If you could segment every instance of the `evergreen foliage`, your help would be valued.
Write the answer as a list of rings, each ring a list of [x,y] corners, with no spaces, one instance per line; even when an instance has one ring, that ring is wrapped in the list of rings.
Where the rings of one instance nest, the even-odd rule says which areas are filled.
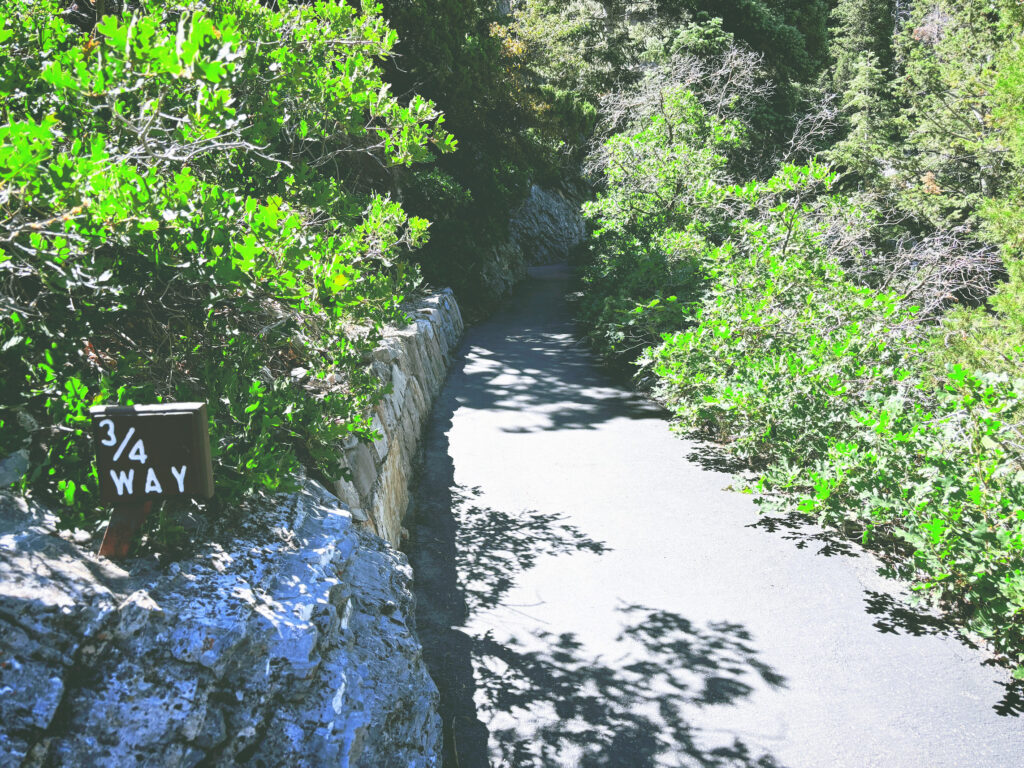
[[[888,81],[891,77],[894,58],[895,4],[890,0],[840,0],[832,11],[830,18],[832,29],[829,41],[829,53],[832,63],[830,75],[833,90],[840,94],[847,91],[855,77],[862,57],[867,56]]]
[[[492,2],[485,0],[446,0],[440,3],[424,3],[417,0],[386,0],[383,12],[400,36],[387,75],[399,93],[420,93],[433,100],[446,115],[446,125],[459,139],[461,151],[447,157],[438,157],[434,164],[398,176],[398,192],[409,211],[432,221],[431,243],[416,254],[426,278],[435,283],[453,286],[468,309],[477,311],[480,300],[492,300],[485,290],[481,272],[487,255],[506,238],[509,213],[526,195],[531,178],[555,173],[559,166],[558,141],[546,138],[540,112],[550,101],[567,100],[564,93],[547,100],[529,73],[524,71],[521,52],[506,34]],[[568,98],[570,114],[575,105]]]

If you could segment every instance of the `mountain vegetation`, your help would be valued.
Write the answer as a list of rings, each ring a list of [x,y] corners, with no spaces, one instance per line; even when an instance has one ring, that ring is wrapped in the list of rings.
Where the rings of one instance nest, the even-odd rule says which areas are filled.
[[[1022,154],[1024,53],[1020,5],[962,0],[897,4],[872,0],[839,0],[831,6],[736,3],[744,12],[641,4],[658,21],[627,23],[617,60],[634,61],[633,74],[599,95],[599,123],[587,164],[596,193],[585,208],[592,229],[580,315],[595,345],[607,355],[638,360],[641,376],[673,410],[679,428],[711,437],[756,472],[749,489],[768,507],[812,517],[860,538],[880,554],[889,572],[909,580],[920,598],[947,611],[1019,665],[1024,663],[1024,457],[1022,394]]]
[[[377,8],[326,2],[270,8],[252,0],[214,0],[202,4],[153,3],[126,9],[5,0],[0,3],[0,309],[0,446],[28,451],[30,469],[20,484],[42,499],[62,505],[68,525],[86,524],[100,512],[86,410],[91,404],[202,400],[209,404],[220,509],[280,488],[300,465],[336,477],[336,443],[347,436],[372,437],[368,408],[383,394],[365,363],[384,323],[401,318],[402,296],[416,286],[416,270],[405,254],[426,239],[428,222],[407,213],[388,191],[393,171],[456,149],[437,106],[423,97],[397,98],[382,71],[397,39]]]
[[[374,438],[368,412],[382,393],[368,366],[383,324],[402,320],[402,300],[425,283],[454,285],[462,300],[486,310],[483,265],[507,237],[508,216],[532,184],[583,178],[594,193],[584,206],[591,237],[576,256],[584,273],[579,318],[595,347],[608,357],[637,362],[640,379],[671,407],[680,429],[709,435],[757,473],[750,487],[766,505],[809,516],[864,540],[921,595],[1024,666],[1024,379],[1024,11],[1016,0],[512,0],[329,2],[46,0],[0,0],[0,458],[23,449],[30,467],[18,487],[63,509],[66,526],[94,525],[98,506],[86,415],[90,404],[199,400],[209,403],[221,511],[277,490],[300,465],[327,477],[338,474],[334,446],[346,437]]]

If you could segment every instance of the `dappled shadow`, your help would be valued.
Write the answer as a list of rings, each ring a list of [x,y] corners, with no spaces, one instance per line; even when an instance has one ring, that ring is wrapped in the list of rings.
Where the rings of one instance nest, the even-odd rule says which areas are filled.
[[[476,693],[479,717],[490,726],[490,745],[485,753],[480,742],[460,740],[459,765],[548,766],[569,763],[585,766],[620,766],[624,768],[682,764],[713,768],[780,765],[769,755],[759,754],[737,737],[709,737],[687,719],[686,709],[730,705],[750,694],[758,680],[772,687],[784,686],[784,679],[756,657],[749,634],[741,626],[722,622],[699,627],[678,614],[627,604],[619,609],[624,624],[616,642],[614,663],[589,653],[575,635],[537,632],[530,637],[530,649],[517,641],[499,642],[489,635],[471,639],[471,651],[478,681]]]
[[[474,639],[458,629],[475,613],[498,605],[515,583],[516,576],[533,567],[540,556],[562,556],[582,552],[599,555],[608,550],[605,544],[592,539],[573,526],[563,523],[560,515],[528,510],[495,510],[482,503],[483,491],[478,488],[467,489],[456,485],[448,438],[454,412],[467,403],[453,395],[451,386],[439,396],[424,436],[423,457],[409,519],[409,556],[416,575],[414,586],[417,602],[416,620],[425,660],[440,693],[440,710],[444,727],[444,754],[446,766],[487,765],[488,729],[478,718],[474,698],[476,688],[473,660]],[[461,391],[481,392],[473,407],[512,407],[500,401],[512,391],[491,382],[485,374],[465,374],[465,362],[450,375],[476,375],[480,378]],[[582,426],[595,416],[596,405],[587,412],[571,409],[570,393],[554,391],[539,395],[557,404],[567,397],[565,413],[553,418],[565,427]]]
[[[515,584],[516,576],[533,567],[540,556],[555,556],[586,552],[599,555],[607,551],[606,545],[585,535],[577,528],[562,522],[562,516],[529,510],[509,512],[488,508],[480,503],[481,489],[465,489],[453,483],[448,489],[439,488],[434,470],[444,471],[451,460],[428,453],[422,473],[423,479],[410,525],[410,558],[416,574],[417,624],[427,666],[440,691],[445,737],[445,764],[449,766],[487,765],[488,729],[478,718],[475,700],[474,649],[479,641],[457,629],[477,612],[498,606]],[[425,480],[429,472],[433,482]]]
[[[865,554],[875,559],[876,571],[880,576],[898,581],[905,581],[907,574],[900,570],[902,561],[883,548],[864,545],[856,539],[843,536],[840,531],[822,528],[810,517],[798,511],[782,516],[764,515],[757,522],[747,526],[775,534],[782,532],[781,538],[795,542],[796,548],[801,549],[821,545],[815,553],[828,557],[839,555],[855,558]],[[965,633],[954,618],[926,610],[903,601],[898,595],[866,589],[864,593],[865,612],[876,619],[871,624],[882,634],[903,635],[915,637],[932,636],[947,637],[972,650],[980,650],[979,644]],[[1006,717],[1019,717],[1024,714],[1024,681],[992,681],[1003,689],[1003,696],[991,707],[998,715]],[[1006,660],[984,662],[999,667],[1006,675]]]
[[[993,710],[999,715],[1003,717],[1019,717],[1024,714],[1024,681],[1012,680],[1008,682],[1000,680],[996,681],[1004,690],[1004,694],[1000,701],[993,705]]]
[[[489,508],[483,490],[457,485],[448,440],[452,416],[460,404],[447,391],[439,398],[424,438],[424,457],[410,520],[410,558],[416,574],[417,627],[429,671],[438,686],[444,734],[444,757],[447,768],[474,768],[495,765],[531,767],[564,764],[629,768],[664,765],[690,765],[718,768],[778,768],[779,762],[731,736],[708,735],[687,718],[686,708],[727,707],[748,696],[756,685],[775,687],[785,684],[782,677],[759,659],[748,632],[739,624],[720,623],[698,626],[678,614],[637,605],[620,605],[621,628],[611,653],[595,654],[574,634],[539,631],[511,641],[467,630],[475,616],[489,610],[516,610],[502,602],[521,575],[544,557],[603,555],[609,548],[555,514],[529,510],[512,511]]]
[[[533,567],[540,556],[567,554],[580,551],[602,554],[609,549],[604,543],[589,538],[575,527],[562,522],[563,516],[530,510],[512,513],[487,508],[477,503],[482,493],[479,488],[467,490],[457,486],[452,489],[452,512],[456,520],[456,552],[458,581],[469,612],[497,606],[514,583],[517,575]]]
[[[890,594],[865,590],[866,613],[879,618],[872,624],[883,634],[903,634],[918,637],[929,635],[943,635],[958,636],[963,643],[973,648],[977,647],[974,643],[959,634],[953,622],[902,602]]]
[[[744,476],[750,472],[751,468],[748,463],[728,453],[722,446],[709,442],[701,435],[693,433],[684,433],[684,437],[692,441],[686,460],[710,471],[733,475]]]
[[[424,452],[411,514],[409,555],[416,574],[417,624],[426,663],[440,691],[446,767],[577,765],[634,768],[661,765],[693,765],[711,768],[775,768],[779,763],[730,735],[704,733],[685,711],[730,706],[747,697],[756,686],[781,687],[783,679],[759,659],[747,630],[738,624],[720,623],[698,626],[679,614],[638,605],[619,606],[621,627],[609,653],[591,651],[577,635],[540,630],[511,639],[470,631],[474,618],[488,611],[517,612],[504,601],[519,577],[545,557],[600,556],[609,548],[555,514],[533,510],[493,509],[484,502],[486,490],[457,485],[448,438],[457,409],[516,414],[503,429],[514,432],[593,429],[614,418],[665,418],[664,409],[610,382],[596,358],[575,339],[567,313],[550,313],[551,304],[563,301],[568,285],[562,274],[540,274],[490,321],[476,328],[435,407],[424,437]],[[523,328],[523,317],[539,325]]]
[[[820,527],[809,515],[797,511],[782,515],[764,514],[755,522],[746,527],[762,530],[772,534],[781,534],[782,539],[794,542],[797,549],[804,549],[817,546],[816,553],[825,557],[840,556],[855,558],[860,556],[861,552],[854,542],[837,531]]]
[[[504,427],[503,431],[517,433],[574,429],[595,429],[601,424],[615,418],[644,419],[665,419],[667,415],[663,408],[626,388],[615,386],[598,359],[574,333],[574,326],[566,312],[552,318],[551,307],[564,305],[571,279],[563,272],[531,270],[530,284],[520,287],[491,319],[474,328],[473,343],[465,348],[451,375],[453,380],[462,379],[458,404],[478,411],[515,413],[518,417],[529,411],[533,421],[517,418],[515,424]],[[524,325],[523,318],[531,318],[531,324]]]
[[[447,768],[572,765],[635,768],[664,765],[691,765],[709,768],[778,768],[779,763],[736,737],[705,733],[686,716],[688,710],[730,706],[749,696],[756,686],[780,687],[784,678],[759,659],[748,631],[738,624],[722,622],[699,626],[679,614],[638,605],[620,605],[621,627],[611,653],[597,654],[574,634],[536,631],[511,640],[468,630],[475,616],[491,610],[516,611],[503,602],[519,576],[543,558],[603,554],[609,549],[557,515],[531,510],[499,510],[486,506],[484,490],[457,485],[448,440],[452,417],[461,404],[447,391],[439,398],[425,436],[424,457],[410,520],[410,558],[416,574],[417,626],[429,671],[438,686],[444,733],[444,757]]]

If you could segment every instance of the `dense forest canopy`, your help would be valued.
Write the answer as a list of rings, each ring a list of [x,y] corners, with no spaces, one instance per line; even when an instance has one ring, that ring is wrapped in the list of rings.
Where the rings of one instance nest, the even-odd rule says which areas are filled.
[[[18,487],[62,508],[67,526],[94,525],[98,510],[85,411],[91,403],[198,399],[210,403],[220,508],[277,490],[300,465],[327,478],[338,472],[335,445],[344,438],[373,439],[369,410],[382,394],[367,362],[383,324],[402,320],[401,300],[424,283],[452,284],[473,311],[485,311],[484,267],[508,237],[507,220],[532,183],[586,186],[589,239],[575,256],[585,276],[579,318],[598,351],[639,363],[640,379],[671,406],[681,428],[709,434],[755,469],[765,501],[794,508],[863,538],[925,597],[951,611],[1016,662],[1024,662],[1024,476],[1020,370],[1024,355],[1024,13],[1018,0],[473,0],[261,3],[254,0],[0,1],[0,455],[24,450],[29,468]],[[170,547],[180,518],[168,512],[158,520],[154,539]]]

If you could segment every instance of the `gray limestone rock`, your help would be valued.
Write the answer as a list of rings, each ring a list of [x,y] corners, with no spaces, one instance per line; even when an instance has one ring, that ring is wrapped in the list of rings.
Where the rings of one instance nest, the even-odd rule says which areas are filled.
[[[585,225],[580,214],[578,201],[558,190],[545,189],[537,185],[533,185],[527,198],[513,215],[510,221],[510,236],[525,255],[530,264],[548,264],[566,260],[574,247],[583,241],[586,235]]]
[[[494,302],[511,291],[513,287],[527,276],[527,262],[522,250],[515,242],[509,240],[499,244],[491,249],[487,256],[482,259],[481,280],[486,296],[481,297],[482,300]]]
[[[77,546],[53,535],[56,519],[41,508],[7,493],[0,492],[0,766],[19,766],[36,739],[53,721],[70,681],[82,670],[76,669],[83,651],[100,639],[119,601],[108,585],[121,583],[127,574],[115,568],[80,557]]]
[[[205,548],[192,559],[164,567],[152,560],[131,561],[124,571],[55,535],[52,516],[12,495],[0,492],[0,766],[239,765],[437,766],[441,738],[436,689],[426,671],[412,623],[411,573],[404,556],[353,524],[349,511],[321,486],[308,480],[301,490],[257,514],[257,535]]]
[[[0,460],[0,488],[7,487],[21,479],[27,471],[29,466],[29,456],[27,450],[21,449]]]

